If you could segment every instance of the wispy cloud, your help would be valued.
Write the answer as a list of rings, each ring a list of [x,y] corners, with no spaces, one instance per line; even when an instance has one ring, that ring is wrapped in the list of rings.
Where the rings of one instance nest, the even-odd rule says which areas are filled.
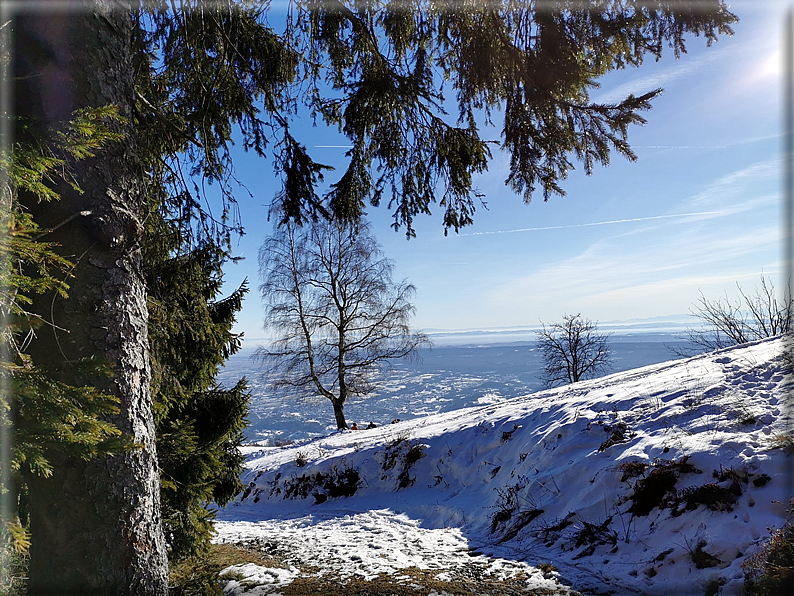
[[[735,281],[746,278],[749,270],[758,275],[761,267],[770,267],[780,245],[780,228],[775,225],[761,225],[731,232],[709,226],[700,226],[671,235],[668,230],[649,231],[635,238],[615,237],[599,240],[576,256],[550,264],[537,271],[496,284],[485,296],[488,310],[519,313],[518,320],[529,320],[559,316],[557,309],[586,312],[597,318],[619,318],[627,312],[658,314],[685,312],[698,295],[699,290],[720,292]]]
[[[679,208],[700,210],[631,218],[626,218],[580,223],[461,233],[458,237],[486,236],[616,225],[621,224],[671,220],[676,223],[690,223],[695,221],[725,217],[771,205],[780,201],[776,186],[781,174],[783,164],[781,158],[776,158],[758,162],[714,180],[680,203]]]
[[[595,103],[615,103],[623,100],[630,94],[638,95],[659,88],[663,88],[673,82],[694,74],[710,65],[716,61],[728,59],[730,49],[723,49],[706,52],[695,58],[690,57],[685,61],[677,62],[672,66],[660,70],[654,73],[637,77],[625,83],[597,94],[592,98]]]
[[[588,300],[600,303],[638,303],[655,300],[658,296],[670,296],[681,295],[686,297],[687,302],[691,304],[701,291],[711,299],[717,298],[726,293],[731,296],[737,292],[736,283],[746,289],[758,283],[762,271],[753,271],[739,272],[731,270],[719,274],[703,275],[685,275],[628,286],[590,294]],[[780,262],[773,262],[763,269],[763,275],[773,278],[780,273],[781,266]]]
[[[783,133],[781,132],[776,134],[751,137],[744,138],[730,143],[718,145],[632,145],[632,149],[648,149],[705,150],[717,150],[730,149],[765,141],[783,138]]]
[[[566,259],[555,258],[552,249],[545,253],[548,259],[511,260],[511,267],[497,267],[486,277],[491,284],[479,294],[483,312],[507,314],[515,321],[534,321],[559,316],[563,311],[588,313],[591,317],[603,319],[687,312],[702,290],[709,295],[731,290],[735,281],[752,284],[754,276],[770,269],[779,258],[781,231],[778,220],[780,159],[775,157],[756,162],[693,187],[684,196],[672,194],[657,198],[657,204],[669,206],[667,213],[638,217],[607,219],[590,222],[473,232],[465,235],[483,237],[470,246],[490,247],[489,241],[504,235],[549,231],[549,241],[567,251],[592,236],[597,238]],[[599,225],[604,233],[584,234],[585,229],[595,230]],[[516,242],[531,243],[535,240],[517,238]],[[649,188],[649,197],[657,195]]]
[[[564,225],[535,227],[505,230],[465,233],[459,236],[476,236],[518,233],[536,231],[567,229],[608,225],[635,222],[640,222],[657,220],[675,218],[682,218],[709,215],[719,215],[720,211],[706,211],[700,212],[662,215],[622,219],[583,223],[579,224],[568,224]]]
[[[702,208],[721,206],[735,202],[742,203],[746,202],[749,198],[758,193],[758,189],[769,183],[775,184],[780,180],[783,163],[779,157],[774,159],[758,162],[719,178],[708,185],[686,202],[689,207]]]

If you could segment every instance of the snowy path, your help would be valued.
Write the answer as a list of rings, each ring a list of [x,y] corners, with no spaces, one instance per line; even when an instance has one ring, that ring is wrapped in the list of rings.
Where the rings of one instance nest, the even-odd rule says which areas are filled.
[[[388,510],[373,510],[359,513],[339,511],[326,511],[320,516],[308,516],[285,520],[265,520],[257,522],[218,522],[216,542],[235,543],[258,540],[264,552],[277,552],[295,569],[301,566],[317,567],[316,576],[332,575],[343,582],[353,579],[370,581],[387,574],[393,584],[416,585],[415,574],[406,574],[405,570],[422,570],[440,583],[477,581],[481,591],[485,583],[512,580],[511,584],[528,593],[570,595],[570,590],[556,582],[553,573],[545,573],[522,562],[489,557],[470,551],[466,540],[458,528],[436,529],[422,528],[417,521]],[[258,592],[245,594],[268,594],[287,585],[297,574],[282,573],[278,580],[260,587]],[[226,593],[233,594],[237,585],[229,585]],[[245,575],[254,575],[249,567]]]

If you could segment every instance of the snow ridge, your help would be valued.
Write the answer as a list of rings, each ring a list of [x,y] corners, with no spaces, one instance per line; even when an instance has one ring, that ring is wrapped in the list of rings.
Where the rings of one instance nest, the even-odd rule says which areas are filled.
[[[775,338],[691,358],[658,364],[484,406],[464,409],[364,431],[344,432],[279,448],[251,447],[244,481],[248,487],[232,506],[220,512],[216,540],[228,542],[264,537],[289,543],[315,565],[326,564],[345,576],[366,578],[411,567],[437,570],[440,577],[473,564],[506,577],[521,575],[527,588],[567,590],[559,581],[583,593],[652,594],[703,594],[708,588],[720,594],[742,594],[742,561],[760,549],[770,532],[784,524],[791,499],[792,427],[785,408],[793,380],[781,354],[790,338]]]

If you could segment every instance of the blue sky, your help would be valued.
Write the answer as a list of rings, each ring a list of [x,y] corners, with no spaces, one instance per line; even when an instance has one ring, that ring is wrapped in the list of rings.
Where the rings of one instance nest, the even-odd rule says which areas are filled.
[[[659,63],[648,60],[642,67],[609,74],[592,94],[593,101],[612,101],[660,87],[665,90],[645,115],[648,124],[630,130],[629,141],[639,158],[634,164],[614,154],[609,168],[598,167],[589,178],[578,167],[563,184],[567,197],[535,198],[528,206],[505,186],[509,156],[497,149],[488,172],[476,182],[489,209],[478,208],[473,226],[444,237],[440,210],[416,220],[417,239],[406,240],[404,232],[390,229],[391,217],[385,206],[369,209],[369,218],[386,255],[395,261],[395,279],[406,278],[416,286],[414,327],[425,329],[476,329],[527,326],[559,320],[564,313],[578,313],[601,322],[686,315],[702,292],[708,297],[736,294],[736,281],[751,289],[763,272],[782,288],[782,52],[784,16],[793,7],[788,1],[753,1],[731,2],[731,10],[740,17],[732,37],[722,37],[708,49],[703,38],[690,38],[687,53],[677,61],[669,50]],[[237,172],[254,197],[240,195],[240,213],[247,233],[235,248],[245,260],[227,267],[226,282],[232,287],[248,276],[252,288],[236,326],[250,341],[263,337],[261,304],[258,293],[257,250],[273,225],[267,221],[267,207],[280,185],[269,164],[242,153],[236,161]],[[318,161],[342,166],[344,148],[324,146],[345,144],[328,131],[307,128],[302,139]]]

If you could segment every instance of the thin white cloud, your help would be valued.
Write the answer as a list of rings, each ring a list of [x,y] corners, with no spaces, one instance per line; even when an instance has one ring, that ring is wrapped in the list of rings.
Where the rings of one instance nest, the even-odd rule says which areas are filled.
[[[785,135],[781,132],[775,134],[744,138],[733,142],[721,145],[632,145],[632,149],[666,149],[687,150],[715,150],[730,149],[774,139],[780,139]]]
[[[728,149],[731,145],[633,145],[631,149],[695,149],[699,150],[706,149],[710,150],[717,149]]]
[[[768,225],[733,233],[702,227],[688,233],[667,237],[663,234],[647,235],[638,241],[627,243],[611,238],[599,241],[578,255],[529,274],[505,281],[486,293],[487,311],[522,313],[518,320],[532,320],[538,316],[559,316],[549,312],[559,308],[593,313],[598,318],[619,317],[630,309],[635,317],[650,313],[677,312],[697,298],[699,281],[711,277],[722,282],[746,276],[748,259],[769,266],[769,255],[777,253],[780,242],[780,229],[776,226]]]
[[[702,40],[690,38],[687,43],[692,51],[667,67],[655,67],[647,59],[640,69],[644,74],[619,85],[594,94],[594,101],[600,103],[610,103],[622,101],[630,94],[638,95],[658,88],[668,88],[673,83],[699,75],[709,76],[704,70],[714,70],[716,65],[723,65],[728,74],[713,90],[714,98],[734,101],[737,94],[757,93],[767,94],[778,85],[782,72],[782,49],[784,45],[784,26],[786,13],[791,7],[790,2],[756,0],[751,2],[732,2],[732,8],[742,21],[735,27],[736,35],[731,37],[720,36],[719,40],[709,48],[702,47]],[[777,98],[778,93],[773,93],[767,99]]]
[[[734,201],[741,203],[746,202],[749,194],[755,192],[762,184],[775,183],[780,180],[782,169],[782,159],[776,158],[756,163],[721,177],[717,179],[687,201],[686,206],[704,209],[716,206],[723,206]]]
[[[670,225],[687,224],[693,232],[682,231],[681,234],[689,233],[701,239],[702,227],[692,227],[692,224],[709,222],[719,219],[727,219],[743,213],[757,213],[766,209],[778,207],[781,199],[779,193],[760,194],[753,196],[749,193],[741,197],[741,201],[731,203],[726,199],[727,206],[719,210],[689,214],[684,221],[660,222],[656,225],[635,227],[613,236],[613,238],[626,237],[640,235],[647,235],[655,229],[666,226],[670,235]],[[708,234],[713,234],[714,224],[710,223],[710,230],[706,230]],[[730,225],[731,221],[726,221],[725,225]]]
[[[727,271],[720,274],[706,275],[686,275],[590,294],[587,299],[603,303],[612,303],[623,304],[654,300],[659,296],[681,296],[688,305],[702,293],[709,298],[717,298],[726,294],[730,296],[737,293],[736,283],[746,289],[758,284],[761,273],[777,282],[776,277],[780,275],[781,264],[777,262],[771,264],[762,271],[748,272],[741,272],[734,270]]]
[[[719,215],[721,211],[707,211],[703,212],[684,213],[621,219],[577,224],[570,224],[555,226],[534,227],[517,229],[466,233],[459,236],[476,236],[518,233],[536,231],[566,229],[597,226],[635,222],[640,222],[673,218],[679,218],[709,215]]]
[[[637,77],[616,87],[597,94],[592,100],[596,103],[614,103],[622,101],[630,94],[637,96],[655,89],[663,88],[673,82],[694,74],[718,60],[729,59],[730,48],[718,50],[713,48],[697,57],[687,57],[686,60],[678,61],[672,66],[664,68],[655,73]]]
[[[783,164],[780,158],[776,157],[769,160],[761,161],[716,179],[694,195],[682,202],[682,206],[702,210],[632,218],[628,218],[552,226],[541,226],[512,229],[461,233],[457,237],[485,236],[592,227],[653,221],[676,220],[675,223],[690,223],[694,221],[730,216],[779,202],[780,198],[776,191],[769,192],[768,184],[776,184],[780,178]]]

